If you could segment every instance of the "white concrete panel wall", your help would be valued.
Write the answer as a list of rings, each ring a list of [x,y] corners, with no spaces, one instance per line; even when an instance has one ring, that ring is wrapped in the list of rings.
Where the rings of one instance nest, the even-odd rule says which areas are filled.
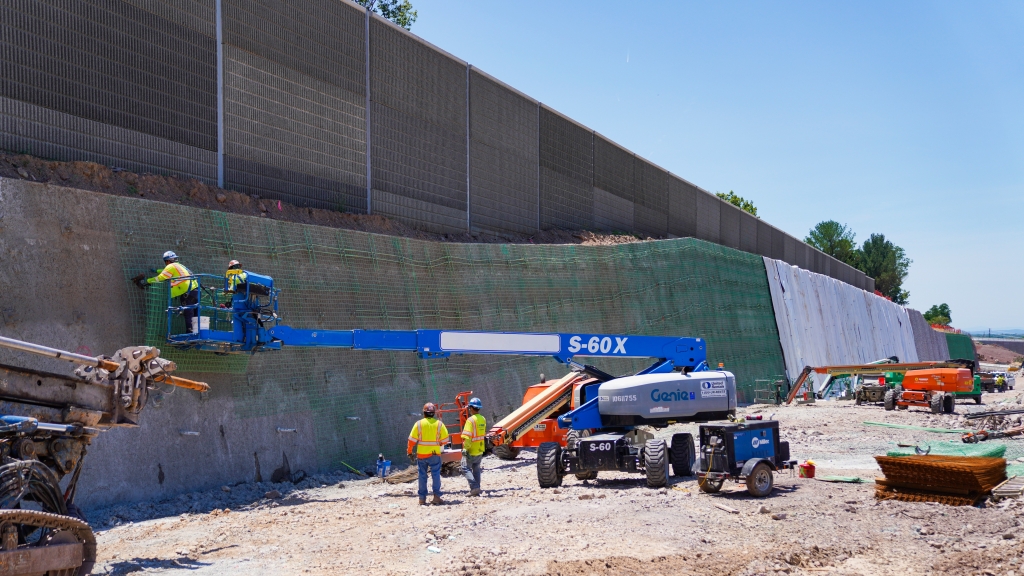
[[[782,261],[764,257],[765,264],[788,377],[792,383],[805,366],[816,366],[865,363],[891,356],[898,356],[900,361],[915,362],[919,360],[910,318],[906,309],[885,299],[841,281],[796,267]]]

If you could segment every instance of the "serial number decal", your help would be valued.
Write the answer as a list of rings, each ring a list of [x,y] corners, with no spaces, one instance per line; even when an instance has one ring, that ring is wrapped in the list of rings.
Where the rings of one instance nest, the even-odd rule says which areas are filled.
[[[608,451],[612,450],[612,443],[608,442],[595,442],[589,444],[590,448],[590,451],[594,452],[599,451]]]
[[[605,337],[592,336],[584,344],[582,336],[572,336],[569,341],[568,352],[575,353],[585,350],[589,354],[619,354],[623,355],[627,354],[625,346],[628,337]],[[612,340],[614,338],[614,346]]]

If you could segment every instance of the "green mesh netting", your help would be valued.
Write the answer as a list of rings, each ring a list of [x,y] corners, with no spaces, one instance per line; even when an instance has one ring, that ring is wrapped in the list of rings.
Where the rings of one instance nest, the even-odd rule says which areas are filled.
[[[968,359],[972,360],[976,359],[974,345],[970,336],[966,334],[945,333],[950,359]]]
[[[989,442],[974,444],[967,444],[960,442],[934,442],[932,443],[922,443],[919,447],[923,450],[931,448],[929,453],[933,455],[954,456],[989,457],[1004,457],[1007,450],[1007,445],[1000,443]],[[886,455],[892,457],[916,455],[915,447],[898,447],[887,451]]]
[[[284,325],[329,329],[437,329],[582,332],[705,337],[711,366],[721,362],[736,375],[741,403],[753,401],[754,380],[782,378],[784,364],[762,257],[690,238],[609,246],[471,244],[440,243],[283,222],[121,197],[110,197],[111,216],[120,235],[119,243],[125,279],[159,264],[162,252],[171,248],[193,272],[222,274],[229,259],[239,259],[247,269],[272,276],[281,290],[280,311]],[[339,459],[350,463],[401,450],[424,402],[452,402],[457,391],[472,390],[485,401],[484,413],[491,423],[519,406],[526,387],[538,382],[539,376],[560,377],[567,369],[552,359],[492,356],[463,356],[423,362],[412,353],[293,348],[254,356],[218,356],[208,353],[178,353],[179,372],[227,372],[237,417],[273,416],[282,422],[311,419],[317,432],[317,451],[322,467],[338,466]],[[131,289],[137,335],[155,344],[162,342],[166,320],[163,301],[154,290],[147,294]],[[587,361],[615,375],[635,372],[649,361],[591,359]]]

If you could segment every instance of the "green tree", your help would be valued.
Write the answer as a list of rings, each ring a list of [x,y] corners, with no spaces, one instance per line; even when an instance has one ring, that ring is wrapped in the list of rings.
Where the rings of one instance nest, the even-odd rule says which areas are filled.
[[[417,20],[418,14],[413,8],[409,0],[356,0],[356,2],[407,30],[410,30],[413,23]]]
[[[752,202],[736,194],[731,190],[727,193],[716,192],[716,196],[745,211],[756,217],[757,215],[757,208]]]
[[[934,305],[922,315],[930,324],[951,325],[951,312],[948,304],[944,303],[938,305]]]
[[[864,243],[860,250],[860,270],[875,279],[875,288],[894,302],[903,305],[907,303],[909,298],[909,292],[902,289],[902,284],[908,273],[911,260],[907,258],[903,249],[885,238],[884,234],[873,234]]]
[[[811,231],[804,241],[808,244],[850,266],[859,267],[859,254],[855,242],[856,235],[848,226],[833,220],[819,222]]]

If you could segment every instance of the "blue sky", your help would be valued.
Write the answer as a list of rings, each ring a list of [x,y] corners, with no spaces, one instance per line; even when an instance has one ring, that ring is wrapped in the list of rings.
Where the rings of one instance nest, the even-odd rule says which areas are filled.
[[[596,1],[572,2],[412,0],[420,16],[411,31],[676,174],[712,192],[731,190],[754,201],[763,219],[800,238],[819,220],[834,219],[851,225],[862,242],[870,233],[882,233],[905,249],[914,262],[906,282],[912,307],[922,310],[942,301],[952,306],[954,325],[967,329],[1024,327],[1024,128],[1024,2],[709,3]]]

